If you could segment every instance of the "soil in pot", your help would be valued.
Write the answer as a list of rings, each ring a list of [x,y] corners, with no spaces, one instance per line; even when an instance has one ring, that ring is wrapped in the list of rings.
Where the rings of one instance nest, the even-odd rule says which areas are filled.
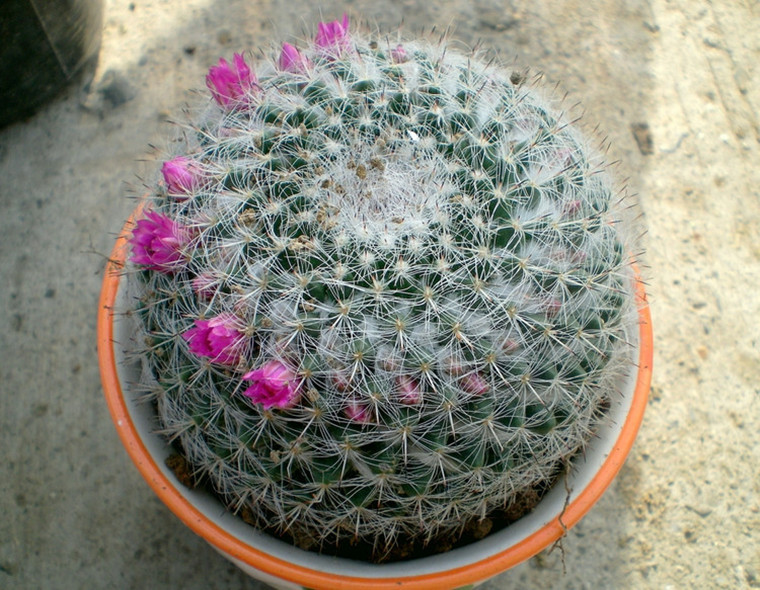
[[[310,535],[279,531],[271,527],[262,529],[249,509],[244,506],[238,513],[239,517],[248,524],[295,546],[308,551],[315,551],[326,555],[341,556],[349,555],[353,559],[375,563],[390,563],[398,561],[412,560],[446,552],[479,540],[512,524],[531,512],[538,504],[547,492],[554,486],[569,467],[569,463],[564,465],[558,465],[554,478],[533,486],[519,494],[509,507],[496,509],[484,518],[475,518],[463,523],[462,528],[428,540],[420,539],[407,540],[380,551],[371,543],[361,539],[345,540],[341,543],[320,543]],[[212,495],[219,497],[208,481],[204,478],[197,479],[193,474],[193,470],[181,452],[173,452],[164,462],[181,484],[189,489],[202,489]],[[226,504],[222,498],[217,499]]]

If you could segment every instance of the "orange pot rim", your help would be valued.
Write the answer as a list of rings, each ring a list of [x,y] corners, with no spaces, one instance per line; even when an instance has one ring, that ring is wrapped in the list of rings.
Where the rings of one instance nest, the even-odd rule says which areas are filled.
[[[101,381],[111,416],[123,445],[143,477],[168,508],[192,530],[216,548],[234,559],[263,572],[310,588],[387,590],[402,588],[413,590],[435,590],[445,587],[460,587],[488,579],[526,560],[558,540],[590,510],[619,472],[635,440],[647,403],[651,380],[653,359],[653,336],[651,318],[644,285],[637,273],[636,291],[639,319],[639,352],[638,371],[631,405],[613,448],[592,480],[566,507],[562,514],[514,545],[482,560],[459,567],[410,576],[368,578],[324,572],[286,561],[245,543],[209,519],[181,494],[174,483],[162,471],[146,447],[134,423],[124,398],[118,375],[113,336],[114,306],[127,254],[127,242],[135,217],[141,212],[139,206],[125,225],[116,242],[105,270],[98,310],[97,343]]]

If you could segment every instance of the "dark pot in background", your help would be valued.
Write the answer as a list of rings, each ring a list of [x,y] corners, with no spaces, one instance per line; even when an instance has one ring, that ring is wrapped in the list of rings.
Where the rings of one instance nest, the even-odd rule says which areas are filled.
[[[96,57],[99,49],[102,29],[102,0],[1,0],[0,5],[0,110],[0,128],[32,114],[42,105],[61,91],[88,62]]]

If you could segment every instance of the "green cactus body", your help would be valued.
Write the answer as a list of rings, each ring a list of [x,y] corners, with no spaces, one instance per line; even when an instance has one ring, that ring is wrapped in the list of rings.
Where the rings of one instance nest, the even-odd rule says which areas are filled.
[[[185,134],[184,154],[193,159],[204,179],[180,200],[156,188],[148,206],[188,228],[181,266],[168,273],[142,269],[133,282],[143,337],[138,351],[146,366],[144,388],[156,401],[163,433],[178,444],[197,476],[208,481],[227,504],[261,528],[314,538],[317,546],[360,540],[383,552],[401,540],[414,539],[423,544],[520,501],[522,494],[550,483],[593,434],[615,394],[614,383],[627,368],[627,336],[634,317],[628,237],[621,231],[610,182],[598,158],[567,119],[530,86],[510,82],[509,72],[437,43],[405,42],[403,58],[380,42],[355,33],[350,49],[333,56],[307,49],[308,65],[299,71],[284,71],[272,64],[260,64],[246,108],[221,109],[213,104]],[[197,319],[222,315],[233,316],[245,341],[235,362],[222,364],[192,353],[182,336]],[[297,376],[300,396],[292,406],[265,408],[244,396],[243,374],[274,360],[286,364]],[[207,276],[210,287],[202,298],[191,285],[198,276]]]

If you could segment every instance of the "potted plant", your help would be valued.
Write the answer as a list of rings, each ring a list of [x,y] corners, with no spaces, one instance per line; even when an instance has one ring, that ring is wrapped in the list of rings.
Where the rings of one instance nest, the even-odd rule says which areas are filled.
[[[484,581],[552,544],[592,506],[616,474],[634,440],[645,406],[651,373],[652,333],[643,285],[635,270],[636,238],[602,160],[569,120],[520,75],[429,41],[393,42],[350,31],[346,18],[320,25],[314,42],[302,50],[285,43],[276,59],[252,67],[240,53],[210,69],[207,81],[213,100],[183,131],[178,153],[164,162],[161,178],[123,229],[106,272],[99,311],[99,352],[103,384],[113,419],[129,454],[158,495],[188,526],[252,575],[282,588],[458,588]]]

